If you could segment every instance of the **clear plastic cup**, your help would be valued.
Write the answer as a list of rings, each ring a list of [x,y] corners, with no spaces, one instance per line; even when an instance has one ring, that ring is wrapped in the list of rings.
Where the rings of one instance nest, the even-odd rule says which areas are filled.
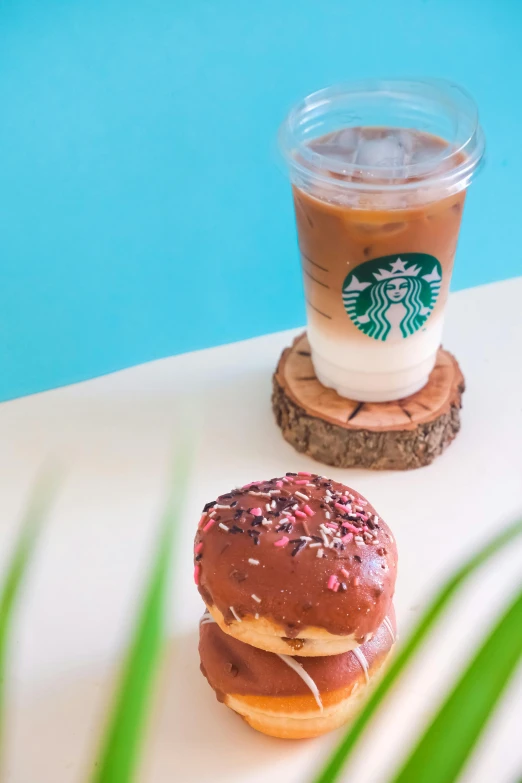
[[[307,306],[308,333],[316,375],[323,385],[336,389],[341,396],[361,401],[388,401],[411,395],[427,384],[441,340],[444,316],[466,191],[484,157],[484,139],[473,99],[458,86],[442,80],[398,81],[369,80],[327,88],[309,96],[291,110],[280,130],[280,147],[287,162],[292,184]]]

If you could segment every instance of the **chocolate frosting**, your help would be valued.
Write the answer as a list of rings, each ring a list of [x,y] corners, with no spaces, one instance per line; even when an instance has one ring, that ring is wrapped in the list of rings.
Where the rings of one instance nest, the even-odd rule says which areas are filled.
[[[202,671],[222,702],[225,694],[238,694],[256,696],[287,696],[310,695],[310,690],[304,680],[277,655],[248,645],[224,633],[217,624],[208,622],[200,624],[200,636],[199,649]],[[294,660],[303,666],[323,695],[347,687],[360,678],[362,669],[360,661],[352,650],[335,656],[309,657],[293,656]],[[395,618],[393,607],[389,607],[389,624],[382,624],[372,639],[358,648],[366,660],[370,669],[388,654],[393,644],[395,631]]]
[[[337,635],[353,635],[361,643],[379,628],[391,605],[396,577],[397,551],[390,530],[362,495],[339,483],[311,474],[288,474],[283,478],[255,483],[225,494],[205,506],[195,541],[195,579],[206,606],[219,608],[227,623],[244,618],[264,617],[277,624],[287,638],[306,637],[306,627],[316,627]]]

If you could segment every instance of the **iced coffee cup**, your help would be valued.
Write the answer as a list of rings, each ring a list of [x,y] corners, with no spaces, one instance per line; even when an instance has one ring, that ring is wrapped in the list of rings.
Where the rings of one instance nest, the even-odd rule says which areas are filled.
[[[307,307],[307,328],[315,373],[322,384],[353,400],[374,402],[393,400],[415,393],[427,383],[442,337],[443,323],[466,191],[479,167],[484,153],[484,140],[474,102],[466,92],[450,82],[434,81],[367,81],[333,87],[312,94],[291,110],[280,131],[280,145],[290,170]]]

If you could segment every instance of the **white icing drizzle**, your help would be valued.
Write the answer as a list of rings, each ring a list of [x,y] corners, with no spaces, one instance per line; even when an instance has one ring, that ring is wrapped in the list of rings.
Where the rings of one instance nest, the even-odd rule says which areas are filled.
[[[319,690],[316,684],[301,664],[294,660],[294,658],[290,656],[282,654],[277,654],[279,658],[298,674],[298,675],[305,683],[309,688],[313,695],[315,700],[318,705],[321,712],[323,712],[323,706]]]
[[[233,606],[230,606],[229,608],[232,614],[236,620],[238,622],[242,622],[241,618],[239,616]]]
[[[394,644],[396,639],[392,624],[388,617],[385,617],[383,623],[388,631],[392,640]]]
[[[363,670],[365,678],[367,685],[369,682],[369,669],[368,662],[366,658],[360,649],[361,648],[356,647],[352,651],[355,656],[359,662]]]

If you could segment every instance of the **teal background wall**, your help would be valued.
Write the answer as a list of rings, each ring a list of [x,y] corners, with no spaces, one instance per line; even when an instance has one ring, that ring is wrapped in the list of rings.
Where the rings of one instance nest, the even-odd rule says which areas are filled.
[[[87,378],[151,359],[295,326],[305,320],[289,188],[277,165],[274,137],[287,108],[304,94],[337,81],[368,76],[438,75],[463,83],[477,99],[488,142],[488,163],[468,198],[453,287],[457,289],[521,274],[520,237],[522,181],[520,81],[522,77],[522,5],[514,0],[371,0],[257,0],[4,0],[0,5],[0,400]]]

